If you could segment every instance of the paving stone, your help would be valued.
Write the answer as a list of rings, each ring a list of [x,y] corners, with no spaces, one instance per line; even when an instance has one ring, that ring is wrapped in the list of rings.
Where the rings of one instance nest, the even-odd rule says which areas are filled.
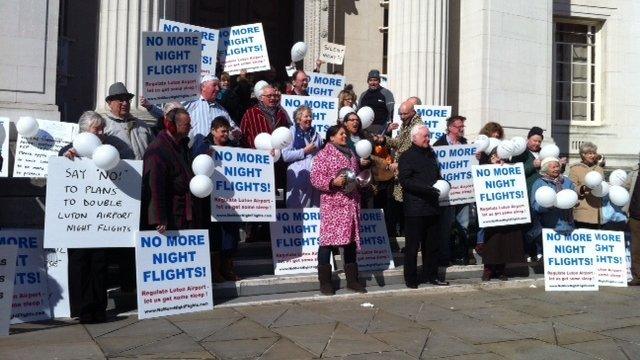
[[[210,336],[217,331],[239,320],[236,318],[219,318],[217,319],[195,320],[174,322],[174,325],[183,331],[196,341],[202,340]]]
[[[407,318],[412,318],[417,315],[424,304],[424,298],[412,296],[413,297],[408,297],[400,298],[392,297],[384,299],[373,299],[369,302],[373,303],[376,308],[380,308],[389,313],[395,314]]]
[[[172,321],[179,321],[202,320],[208,319],[229,318],[240,318],[244,316],[238,312],[233,308],[227,307],[222,308],[214,308],[214,310],[188,313],[177,315],[173,315],[167,318]]]
[[[387,351],[389,352],[369,353],[354,355],[349,355],[340,358],[351,360],[404,360],[415,359],[407,354],[401,351]]]
[[[425,302],[450,310],[458,311],[459,310],[468,310],[487,307],[493,307],[495,306],[494,302],[501,299],[485,292],[475,291],[470,291],[463,293],[459,293],[439,294],[425,298]]]
[[[451,321],[447,320],[429,321],[422,322],[424,325],[434,330],[438,330],[459,338],[469,343],[478,344],[482,343],[495,342],[521,339],[525,337],[510,330],[482,321],[468,317],[467,320]]]
[[[262,338],[258,339],[245,339],[239,340],[203,342],[201,343],[204,348],[211,353],[223,359],[254,359],[258,358],[278,340],[278,338]]]
[[[344,325],[339,323],[336,328],[325,349],[321,357],[343,356],[368,353],[382,352],[394,350],[391,347],[371,336],[361,334],[354,330]]]
[[[255,306],[257,307],[249,306],[236,308],[236,311],[258,323],[266,327],[268,327],[292,305],[277,305],[275,306]]]
[[[11,346],[7,345],[0,345],[0,359],[7,360],[45,359],[106,359],[100,348],[92,341],[85,341],[83,342],[78,342],[39,344],[26,345],[24,344]]]
[[[467,343],[461,340],[438,331],[432,331],[429,336],[429,337],[421,354],[422,358],[429,359],[436,357],[447,357],[461,355],[482,353],[486,352],[486,350]]]
[[[554,321],[589,331],[593,331],[597,332],[629,326],[640,325],[640,317],[618,319],[599,314],[591,313],[581,313],[583,314],[578,314],[554,317]]]
[[[612,339],[602,339],[604,340],[599,340],[566,345],[564,347],[592,356],[602,359],[611,360],[619,360],[640,359],[640,346],[635,344],[629,343],[624,341],[620,341]]]
[[[84,325],[86,329],[94,338],[130,325],[139,321],[137,316],[122,316],[113,319],[107,322],[95,324],[86,324]]]
[[[178,334],[182,331],[179,329],[166,319],[162,318],[154,318],[136,322],[129,325],[118,328],[118,329],[97,337],[99,339],[110,337],[128,337],[133,339],[138,336],[149,336],[158,338],[162,338]]]
[[[504,327],[515,331],[528,337],[534,338],[555,345],[562,345],[588,341],[603,339],[607,338],[599,334],[563,324],[562,323],[546,321],[547,322],[526,323],[522,324],[506,325]]]
[[[447,309],[443,308],[443,307],[425,303],[420,310],[418,314],[413,318],[417,322],[428,321],[443,320],[461,317],[460,313]]]
[[[375,309],[357,309],[353,310],[335,310],[328,313],[322,313],[326,316],[332,319],[337,322],[340,322],[360,332],[361,333],[365,333],[375,315],[376,311]]]
[[[314,324],[329,323],[333,323],[333,320],[320,314],[307,309],[303,308],[299,306],[291,306],[288,310],[272,323],[271,328],[279,327]]]
[[[312,359],[315,357],[311,353],[301,348],[291,341],[282,337],[278,341],[265,351],[265,353],[259,358],[262,360],[277,360],[281,359],[296,360],[301,360]]]
[[[463,313],[471,317],[499,325],[528,323],[541,321],[542,318],[528,314],[506,308],[496,307],[490,308],[481,308],[469,310],[462,310]]]
[[[122,353],[145,345],[154,344],[158,342],[171,337],[172,335],[165,336],[163,337],[155,335],[138,335],[134,336],[121,336],[99,337],[94,340],[100,347],[105,354],[105,355],[109,357],[118,355]]]
[[[400,331],[408,329],[422,329],[425,327],[404,317],[389,313],[384,310],[379,309],[371,320],[365,333],[387,332],[394,331]]]
[[[580,313],[582,311],[566,306],[552,303],[534,299],[515,299],[513,300],[505,300],[497,301],[496,304],[502,307],[507,308],[527,314],[543,318]]]
[[[315,355],[320,356],[324,350],[336,327],[336,323],[328,323],[324,324],[314,324],[275,328],[272,330],[280,334],[280,335],[289,339],[298,345],[306,349]]]
[[[216,341],[237,340],[248,339],[267,338],[278,337],[277,334],[257,323],[247,318],[243,318],[225,327],[220,329],[204,339],[202,341]]]
[[[510,359],[545,360],[553,359],[572,360],[583,360],[590,357],[572,350],[557,346],[548,344],[539,340],[531,339],[524,339],[513,341],[499,342],[481,345],[485,349]]]
[[[443,358],[442,360],[504,360],[505,358],[496,354],[490,353],[482,353],[478,354],[468,354]]]
[[[640,344],[640,326],[631,326],[603,331],[601,333],[608,336],[638,344]]]
[[[212,356],[198,343],[185,334],[180,334],[175,336],[170,337],[126,351],[119,353],[118,356],[152,356],[156,358],[209,358]]]
[[[57,345],[69,343],[79,343],[92,341],[91,337],[87,332],[82,325],[65,325],[41,330],[37,330],[15,334],[5,337],[0,337],[0,346],[16,346],[20,345],[29,346],[37,342],[40,345]]]
[[[397,349],[401,350],[414,357],[419,357],[429,337],[430,330],[426,329],[414,329],[416,330],[386,332],[371,334],[372,336]]]

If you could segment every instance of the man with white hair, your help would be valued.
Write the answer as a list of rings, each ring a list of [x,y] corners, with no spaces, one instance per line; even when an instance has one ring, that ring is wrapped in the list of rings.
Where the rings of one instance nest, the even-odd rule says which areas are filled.
[[[448,285],[448,282],[444,281],[444,274],[438,277],[438,216],[440,212],[439,205],[439,190],[433,186],[441,177],[437,159],[429,143],[430,135],[428,127],[424,125],[416,125],[411,130],[412,145],[400,157],[398,162],[399,180],[402,186],[405,223],[405,253],[404,276],[405,283],[408,288],[417,288],[419,283],[417,272],[417,250],[421,247],[423,262],[423,274],[427,282],[434,285]]]
[[[246,111],[241,121],[241,129],[243,136],[242,143],[244,147],[251,148],[255,148],[254,140],[257,135],[263,132],[271,134],[277,127],[289,127],[290,122],[287,114],[279,105],[279,93],[273,86],[267,85],[257,92],[260,97],[257,104]]]

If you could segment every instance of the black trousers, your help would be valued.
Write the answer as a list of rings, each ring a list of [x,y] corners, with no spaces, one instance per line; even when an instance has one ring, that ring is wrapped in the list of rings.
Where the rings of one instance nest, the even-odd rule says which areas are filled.
[[[417,268],[417,254],[419,247],[421,249],[423,264],[423,271],[426,281],[436,280],[438,272],[438,251],[439,244],[437,231],[438,231],[438,216],[405,216],[405,247],[404,278],[406,283],[418,283]]]
[[[318,265],[326,265],[330,264],[330,259],[332,252],[334,248],[336,249],[340,247],[344,247],[344,264],[356,263],[357,257],[356,253],[357,249],[355,242],[352,242],[347,245],[341,246],[319,246],[318,255]]]
[[[75,317],[105,313],[107,306],[107,255],[105,249],[95,249],[69,249],[69,275],[70,305],[71,315]]]

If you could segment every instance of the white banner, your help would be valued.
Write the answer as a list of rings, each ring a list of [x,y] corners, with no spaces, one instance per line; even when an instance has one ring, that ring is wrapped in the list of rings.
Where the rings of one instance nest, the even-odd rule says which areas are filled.
[[[306,208],[302,209],[278,209],[276,222],[270,224],[274,270],[274,275],[282,275],[317,272],[319,239],[320,231],[320,213],[318,208]],[[372,272],[395,268],[391,251],[382,209],[363,209],[361,213],[360,236],[361,249],[357,254],[358,270]]]
[[[344,75],[334,75],[312,72],[308,73],[309,81],[307,91],[309,95],[314,96],[338,97],[339,94],[344,88],[346,81]]]
[[[312,109],[313,117],[312,124],[319,136],[324,137],[328,128],[336,124],[338,116],[338,99],[324,96],[308,96],[286,95],[282,95],[280,104],[285,110],[293,123],[295,123],[294,112],[298,107],[304,105],[309,107]]]
[[[227,28],[223,28],[219,30],[218,59],[224,70],[231,75],[235,75],[239,74],[241,70],[245,70],[249,73],[262,71],[270,69],[270,65],[262,23],[246,24]]]
[[[213,158],[215,165],[215,169],[212,179],[214,184],[211,199],[211,221],[230,222],[254,222],[259,221],[268,222],[276,220],[276,208],[273,158],[267,151],[261,150],[214,146]]]
[[[217,52],[218,46],[219,34],[218,30],[164,19],[160,19],[158,30],[164,32],[196,32],[201,34],[202,55],[201,56],[201,74],[203,75],[208,74],[215,75],[216,71]]]
[[[595,241],[595,254],[598,277],[598,282],[600,286],[627,287],[627,265],[624,232],[616,231],[595,230],[581,229],[583,233],[591,233]]]
[[[8,177],[9,171],[9,160],[10,156],[9,152],[10,126],[10,122],[9,118],[4,117],[0,117],[0,177]]]
[[[595,238],[591,232],[578,229],[567,235],[560,234],[551,229],[543,229],[542,235],[544,254],[545,291],[595,291],[599,290],[598,281],[598,275],[595,262]]]
[[[489,165],[472,165],[472,173],[479,224],[480,228],[529,223],[530,221],[530,213],[526,182],[522,162],[517,164]]]
[[[18,134],[16,146],[16,155],[13,173],[13,177],[22,177],[47,178],[48,163],[51,156],[58,156],[60,149],[72,142],[73,138],[78,132],[78,125],[70,123],[37,119],[39,126],[39,131],[35,136],[26,138]]]
[[[4,246],[0,246],[0,336],[8,336],[11,316],[14,283],[17,258],[17,246],[13,245],[6,245]]]
[[[428,128],[431,136],[430,141],[432,145],[442,136],[446,133],[446,119],[451,117],[451,106],[416,105],[414,108],[417,113],[421,118],[421,119]]]
[[[98,169],[91,159],[77,158],[72,161],[64,157],[52,157],[49,165],[50,175],[46,189],[45,234],[45,248],[87,248],[132,247],[134,243],[134,233],[139,228],[142,160],[122,160],[116,168],[108,171]]]
[[[451,187],[448,197],[440,200],[440,205],[444,206],[471,203],[475,201],[472,172],[472,166],[479,164],[475,156],[476,150],[475,145],[451,145],[449,146],[439,146],[433,148],[437,157],[442,178],[450,183]]]
[[[319,59],[328,63],[336,64],[338,65],[342,65],[346,49],[346,46],[338,44],[332,43],[323,43],[321,46],[320,55]]]
[[[213,299],[208,230],[181,230],[179,231],[167,231],[164,235],[154,231],[138,232],[136,238],[136,265],[138,318],[142,319],[209,310],[213,310]]]
[[[200,90],[201,56],[201,34],[190,32],[141,32],[142,69],[142,94],[151,104],[160,104],[172,101],[187,101],[199,98]]]

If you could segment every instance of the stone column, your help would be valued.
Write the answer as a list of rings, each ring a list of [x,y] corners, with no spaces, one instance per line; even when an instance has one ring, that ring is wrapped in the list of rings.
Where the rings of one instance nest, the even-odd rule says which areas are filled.
[[[448,61],[447,57],[449,16],[449,0],[390,0],[389,4],[388,57],[388,81],[397,103],[411,96],[419,96],[423,104],[438,105],[447,105],[447,81]]]
[[[315,60],[319,58],[321,46],[322,43],[328,41],[329,27],[329,4],[328,0],[313,0],[304,2],[304,41],[307,45],[308,49],[304,61],[304,70],[308,72],[313,70],[315,66]]]

